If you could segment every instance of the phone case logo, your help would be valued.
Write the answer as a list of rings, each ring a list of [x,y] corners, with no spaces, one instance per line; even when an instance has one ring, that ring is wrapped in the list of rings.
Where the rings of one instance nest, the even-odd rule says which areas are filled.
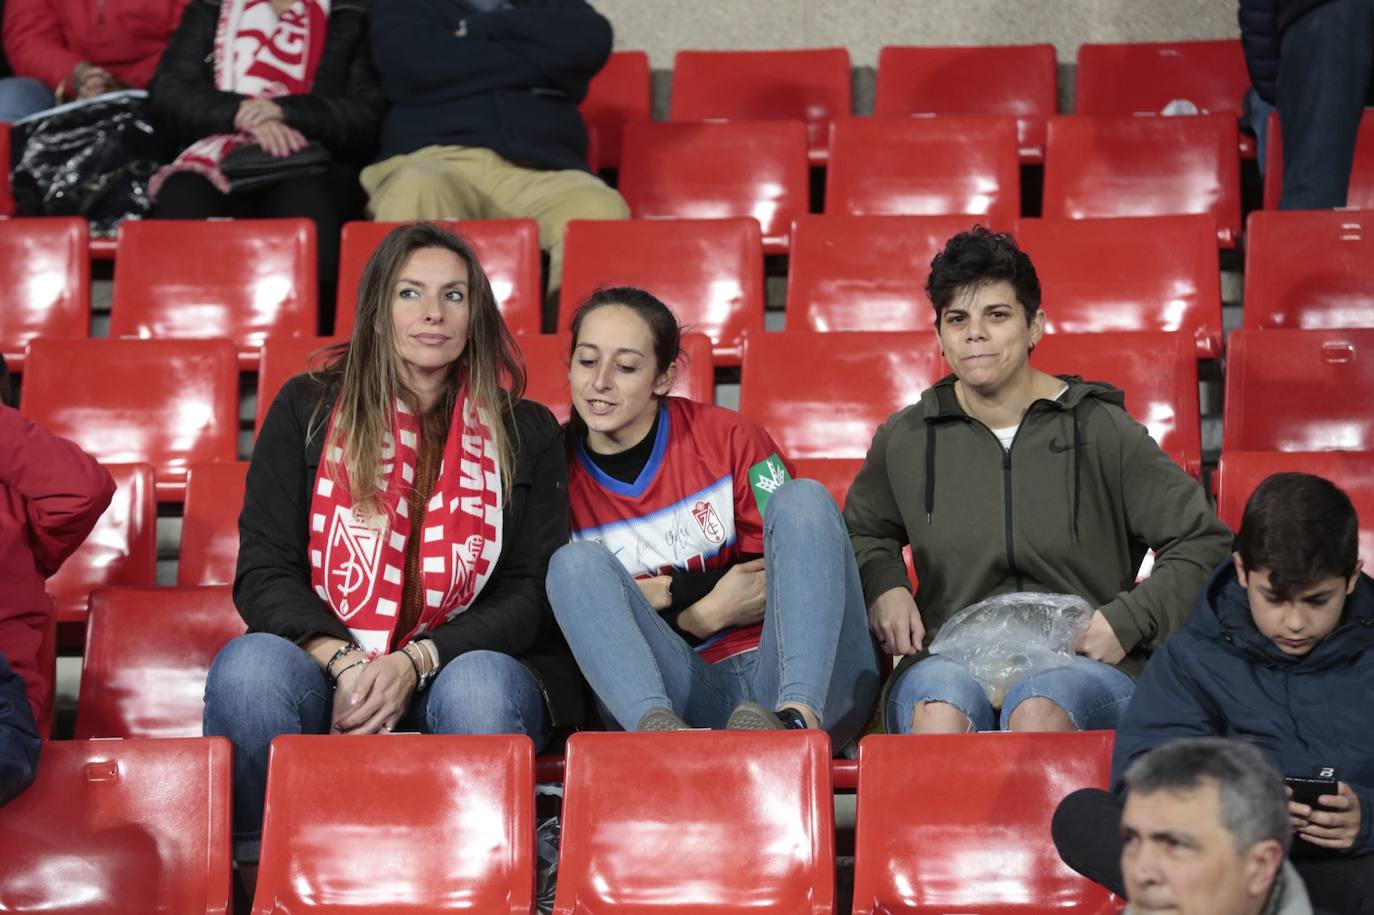
[[[691,512],[706,538],[713,544],[723,543],[725,536],[725,528],[711,503],[703,500],[698,502],[692,507]]]

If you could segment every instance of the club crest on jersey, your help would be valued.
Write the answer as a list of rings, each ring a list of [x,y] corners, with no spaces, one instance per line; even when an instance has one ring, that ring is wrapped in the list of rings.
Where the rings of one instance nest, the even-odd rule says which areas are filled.
[[[355,519],[354,513],[340,506],[335,510],[327,543],[327,555],[325,566],[341,579],[337,592],[343,596],[335,610],[340,618],[346,621],[362,606],[368,602],[375,586],[382,531],[372,525]],[[339,550],[345,554],[342,562],[334,557]]]
[[[691,512],[701,529],[704,535],[711,543],[718,544],[723,543],[726,535],[725,528],[711,503],[705,500],[700,500],[692,507]]]

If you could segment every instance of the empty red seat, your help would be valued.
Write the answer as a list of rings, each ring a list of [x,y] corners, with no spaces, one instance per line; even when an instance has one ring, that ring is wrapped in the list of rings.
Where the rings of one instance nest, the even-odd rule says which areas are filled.
[[[825,195],[825,213],[912,215],[970,214],[995,227],[1009,227],[1020,212],[1020,171],[1015,118],[998,116],[951,116],[935,118],[883,117],[839,119],[833,126]]]
[[[571,412],[571,398],[569,380],[570,333],[565,332],[552,335],[527,335],[516,338],[526,360],[527,374],[526,398],[548,406],[560,423],[566,422]],[[714,367],[711,341],[703,333],[683,333],[681,342],[682,354],[671,394],[707,403],[714,401]]]
[[[828,137],[831,120],[850,114],[852,89],[849,53],[845,48],[809,48],[805,49],[728,51],[683,50],[676,52],[673,71],[670,119],[677,121],[734,120],[798,120],[806,124],[809,160],[822,165],[828,158]]]
[[[201,732],[206,675],[216,655],[226,643],[245,632],[245,625],[235,607],[229,586],[200,587],[101,588],[93,592],[83,660],[75,733],[77,739],[94,737],[157,738],[200,736]]]
[[[1246,327],[1296,328],[1374,327],[1374,213],[1339,210],[1272,211],[1252,211],[1247,222],[1246,266],[1244,284],[1244,322]]]
[[[1045,218],[1080,218],[1210,213],[1216,220],[1219,246],[1233,248],[1240,231],[1240,178],[1236,117],[1222,114],[1190,117],[1058,116],[1051,119],[1048,130],[1043,211]]]
[[[268,335],[315,335],[318,318],[316,271],[316,227],[310,219],[247,220],[129,220],[120,224],[109,335],[150,339],[189,338],[229,338],[238,346],[241,363],[248,370],[256,367],[261,344]]]
[[[1047,373],[1080,375],[1088,380],[1105,382],[1123,390],[1127,412],[1146,427],[1161,449],[1193,476],[1200,476],[1202,465],[1198,376],[1193,339],[1185,334],[1154,331],[1079,334],[1045,334],[1031,358],[1032,366]]]
[[[223,915],[229,911],[231,871],[230,822],[231,746],[223,737],[177,740],[45,741],[35,784],[4,808],[0,823],[0,910],[11,912],[60,912],[78,915],[148,915],[152,913]]]
[[[1198,359],[1219,358],[1222,344],[1222,314],[1215,225],[1211,215],[1192,215],[1079,220],[1022,219],[1014,230],[1018,243],[1032,258],[1041,284],[1048,332],[1146,331],[1182,332],[1195,340]]]
[[[834,824],[829,739],[823,731],[798,732],[577,733],[568,740],[557,889],[553,910],[556,915],[591,913],[709,912],[715,915],[778,913],[816,915],[834,912]]]
[[[932,332],[864,332],[832,333],[799,331],[755,333],[747,336],[740,388],[740,411],[765,427],[790,459],[865,457],[877,427],[896,411],[919,400],[921,392],[949,372]]]
[[[446,227],[469,241],[487,275],[502,316],[512,332],[539,333],[543,295],[538,226],[533,219],[455,221],[444,223]],[[342,229],[338,289],[339,306],[335,321],[335,336],[348,337],[353,331],[358,287],[368,258],[388,233],[402,223],[357,221],[346,223]]]
[[[254,913],[356,912],[383,913],[417,912],[532,913],[534,884],[534,756],[532,742],[523,735],[468,736],[396,734],[380,736],[286,735],[272,742]]]
[[[239,543],[237,520],[242,507],[247,462],[196,463],[189,468],[181,532],[177,584],[183,587],[233,583]]]
[[[1052,44],[1003,46],[921,47],[885,46],[879,51],[874,106],[874,115],[1009,115],[1017,118],[1018,150],[1023,161],[1037,162],[1043,160],[1047,119],[1057,112],[1058,94],[1056,50]]]
[[[1051,839],[1050,822],[1058,802],[1078,788],[1108,786],[1113,736],[1111,731],[1065,733],[998,733],[921,736],[868,736],[861,741],[855,846],[854,914],[971,912],[1005,915],[1071,911],[1088,915],[1105,915],[1118,911],[1118,904],[1106,889],[1074,872],[1061,861]]]
[[[1366,108],[1359,127],[1346,204],[1348,208],[1363,210],[1374,209],[1374,112]],[[1263,195],[1264,209],[1277,209],[1282,195],[1283,183],[1283,155],[1282,136],[1277,113],[1272,113],[1269,120]]]
[[[972,227],[979,218],[966,216],[857,216],[831,214],[802,216],[795,222],[788,266],[787,321],[789,329],[828,331],[930,329],[934,323],[934,311],[923,290],[932,260],[952,235]]]
[[[109,586],[153,586],[156,582],[156,503],[153,467],[145,463],[105,465],[117,487],[110,504],[82,545],[67,559],[57,573],[47,580],[47,590],[57,608],[57,619],[63,626],[63,640],[70,644],[87,618],[88,598],[93,589]]]
[[[665,123],[643,121],[626,124],[618,188],[636,218],[717,218],[750,216],[760,223],[765,251],[784,254],[788,247],[788,234],[793,218],[807,212],[809,193],[805,127],[799,122]]]
[[[643,50],[613,52],[605,65],[591,80],[586,97],[580,105],[580,111],[589,131],[589,150],[596,150],[595,157],[589,156],[589,164],[594,171],[604,168],[618,168],[620,163],[623,131],[625,123],[636,120],[649,120],[651,111],[651,86],[648,56]]]
[[[614,220],[576,220],[569,223],[565,240],[564,278],[560,298],[559,329],[568,329],[575,308],[598,287],[630,285],[645,288],[667,304],[686,327],[707,334],[716,344],[716,356],[723,364],[738,365],[744,331],[763,328],[765,306],[762,245],[757,221],[746,218],[727,219]]]
[[[146,462],[154,466],[158,499],[178,501],[183,497],[187,466],[198,461],[231,461],[236,458],[238,415],[238,378],[233,345],[226,340],[66,340],[38,338],[30,343],[22,393],[21,411],[57,435],[71,439],[103,463]]]
[[[7,280],[0,292],[0,350],[11,371],[22,371],[26,343],[38,336],[83,338],[89,336],[91,301],[87,221],[80,218],[47,218],[0,219],[0,270]]]
[[[1283,472],[1301,472],[1324,477],[1341,487],[1350,498],[1360,519],[1359,552],[1360,557],[1374,557],[1374,452],[1361,451],[1293,452],[1226,451],[1221,455],[1216,476],[1217,513],[1221,520],[1234,530],[1239,530],[1246,501],[1261,482],[1271,474]]]
[[[309,371],[317,371],[330,364],[334,354],[330,348],[339,343],[348,343],[348,337],[313,338],[301,337],[273,337],[264,342],[258,374],[254,433],[259,432],[273,401],[283,385],[294,376]]]
[[[1255,330],[1243,328],[1231,332],[1226,363],[1223,426],[1224,451],[1374,451],[1374,413],[1368,406],[1374,399],[1374,329]]]

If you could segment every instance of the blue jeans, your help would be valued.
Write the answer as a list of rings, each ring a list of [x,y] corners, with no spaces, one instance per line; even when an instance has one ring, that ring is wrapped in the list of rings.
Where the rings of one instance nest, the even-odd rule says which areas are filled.
[[[937,654],[921,660],[905,670],[891,686],[885,707],[886,727],[889,733],[910,733],[913,712],[919,703],[944,702],[960,710],[970,720],[975,731],[990,731],[999,726],[1006,731],[1012,714],[1020,703],[1031,698],[1047,698],[1065,712],[1079,730],[1114,729],[1134,693],[1134,680],[1112,666],[1078,655],[1070,666],[1052,669],[1028,676],[1015,683],[1007,693],[1000,714],[1000,722],[982,687],[961,664]]]
[[[218,653],[207,678],[203,727],[205,735],[227,737],[233,745],[233,785],[234,855],[239,862],[257,862],[259,854],[270,742],[280,734],[323,734],[328,731],[333,703],[333,686],[319,665],[293,641],[265,633],[250,633],[232,640]],[[536,679],[518,660],[497,651],[473,651],[458,656],[443,668],[425,692],[416,695],[395,730],[448,734],[516,733],[529,735],[539,749],[548,738],[549,720]]]
[[[0,77],[0,122],[12,122],[54,106],[54,92],[39,80],[29,77]]]
[[[739,703],[752,700],[773,709],[798,704],[816,713],[838,750],[862,730],[879,692],[879,678],[858,572],[843,520],[825,488],[811,480],[795,480],[778,489],[768,501],[764,529],[767,594],[763,629],[759,648],[712,664],[703,660],[651,606],[621,563],[600,542],[580,541],[563,546],[551,559],[547,582],[552,607],[583,672],[602,703],[620,726],[630,731],[652,707],[670,708],[692,725],[719,729]]]

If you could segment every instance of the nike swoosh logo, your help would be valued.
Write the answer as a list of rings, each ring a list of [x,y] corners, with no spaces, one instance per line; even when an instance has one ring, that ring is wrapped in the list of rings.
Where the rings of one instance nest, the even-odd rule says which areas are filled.
[[[1061,445],[1056,436],[1049,444],[1049,449],[1052,453],[1061,454],[1074,450],[1074,446],[1072,444],[1068,445]]]

